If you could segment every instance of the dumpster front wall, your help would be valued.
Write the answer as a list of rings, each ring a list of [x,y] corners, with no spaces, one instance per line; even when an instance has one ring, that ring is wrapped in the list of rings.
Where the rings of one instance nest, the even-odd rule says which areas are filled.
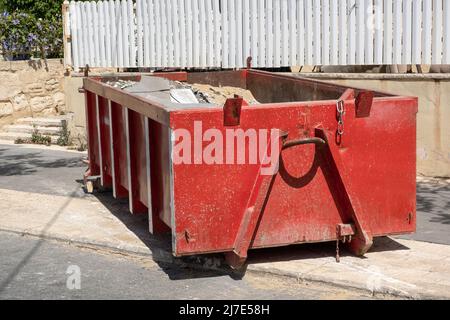
[[[357,191],[356,197],[364,209],[360,214],[367,222],[373,235],[382,235],[415,232],[415,140],[417,100],[413,98],[375,98],[370,117],[356,119],[354,102],[346,106],[345,132],[340,149],[343,162],[350,170],[352,189]],[[251,248],[282,246],[296,243],[330,241],[336,239],[336,224],[351,222],[349,206],[341,189],[339,172],[332,172],[326,166],[322,155],[312,146],[300,146],[282,151],[280,169],[275,178]],[[174,254],[179,255],[233,250],[236,237],[258,170],[258,165],[233,165],[179,164],[173,166],[175,241]],[[278,128],[289,133],[289,140],[304,137],[314,136],[314,127],[321,126],[334,133],[336,129],[336,105],[334,101],[320,103],[302,104],[250,106],[243,108],[240,129]],[[204,131],[210,128],[217,128],[225,134],[222,112],[179,112],[171,114],[171,128],[185,128],[194,135],[193,121],[201,121]],[[203,148],[209,144],[204,141]]]

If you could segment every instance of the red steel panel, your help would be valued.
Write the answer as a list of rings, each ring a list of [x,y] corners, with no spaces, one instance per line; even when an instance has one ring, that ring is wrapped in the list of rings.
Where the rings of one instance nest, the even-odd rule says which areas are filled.
[[[127,109],[114,102],[111,102],[111,112],[110,116],[111,126],[111,130],[110,134],[112,142],[113,157],[114,167],[113,171],[114,175],[114,182],[113,186],[114,194],[116,198],[128,197],[128,186],[127,157],[127,150],[126,129],[124,112]]]
[[[153,120],[149,120],[150,151],[151,159],[150,163],[151,167],[150,173],[151,177],[152,211],[152,226],[155,232],[167,231],[169,226],[172,224],[170,212],[171,212],[171,167],[169,133],[169,128]]]
[[[146,183],[147,175],[146,144],[144,125],[144,118],[138,113],[129,109],[127,109],[128,114],[127,118],[128,124],[128,155],[129,163],[128,174],[130,198],[130,211],[134,214],[145,213],[149,212],[147,206],[148,201],[148,195]]]
[[[342,160],[350,169],[350,178],[359,200],[365,207],[363,214],[373,236],[400,233],[415,232],[415,139],[417,102],[415,98],[375,98],[370,117],[357,119],[353,99],[346,103],[346,130],[340,148]],[[264,212],[252,244],[253,248],[285,245],[306,242],[330,241],[336,239],[336,228],[338,224],[351,222],[348,205],[342,198],[343,191],[333,178],[333,173],[326,170],[322,156],[313,146],[301,146],[283,151],[280,161],[280,169],[267,200]],[[231,250],[257,171],[257,165],[190,165],[181,164],[173,166],[176,245],[174,250],[177,255]],[[336,132],[336,101],[322,102],[278,104],[243,107],[241,117],[241,128],[245,130],[252,128],[278,128],[289,133],[289,139],[313,136],[315,128],[320,125],[332,132]],[[203,129],[216,128],[224,132],[222,111],[176,111],[171,114],[171,126],[175,128],[186,128],[194,136],[193,121],[202,121]],[[186,230],[196,242],[185,240]]]
[[[155,76],[160,77],[170,80],[175,81],[187,81],[187,72],[156,72],[151,75]]]
[[[86,124],[88,144],[88,148],[89,168],[91,176],[96,176],[100,175],[100,159],[98,139],[97,120],[97,96],[91,92],[87,91],[85,92],[86,108]]]
[[[101,157],[101,175],[102,177],[101,182],[103,187],[112,187],[112,168],[111,149],[110,126],[109,104],[108,100],[98,95],[98,117],[99,131],[100,135],[99,138]]]

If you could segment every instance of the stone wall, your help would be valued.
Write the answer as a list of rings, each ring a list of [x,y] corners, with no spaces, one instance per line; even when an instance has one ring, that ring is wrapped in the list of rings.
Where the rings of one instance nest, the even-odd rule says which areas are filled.
[[[13,122],[16,118],[26,116],[53,115],[59,114],[65,111],[64,76],[64,66],[62,60],[58,59],[53,59],[49,60],[11,61],[0,61],[0,126]]]

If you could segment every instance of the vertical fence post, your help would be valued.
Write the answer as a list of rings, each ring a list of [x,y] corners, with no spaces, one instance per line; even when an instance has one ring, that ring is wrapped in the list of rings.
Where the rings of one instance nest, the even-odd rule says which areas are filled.
[[[64,65],[66,70],[69,70],[72,66],[72,47],[71,43],[72,43],[71,37],[70,26],[69,3],[70,2],[66,0],[62,5],[62,9],[63,29],[63,37],[64,59]]]
[[[443,7],[442,0],[433,0],[433,26],[432,31],[433,29],[432,42],[432,64],[441,64],[442,58],[442,19]]]
[[[382,60],[384,64],[391,65],[393,60],[393,0],[384,0],[384,7],[383,11],[384,19],[384,47],[383,58]]]

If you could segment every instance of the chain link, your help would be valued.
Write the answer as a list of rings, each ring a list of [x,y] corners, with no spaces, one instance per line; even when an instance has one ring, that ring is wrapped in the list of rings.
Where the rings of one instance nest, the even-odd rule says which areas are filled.
[[[345,108],[344,101],[340,100],[337,103],[336,107],[337,109],[337,116],[338,124],[337,133],[339,137],[342,137],[344,133],[344,122]]]

